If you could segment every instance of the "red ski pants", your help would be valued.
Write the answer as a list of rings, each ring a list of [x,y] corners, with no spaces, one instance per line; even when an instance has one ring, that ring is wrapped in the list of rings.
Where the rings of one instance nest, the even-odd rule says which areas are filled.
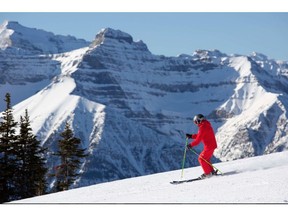
[[[215,149],[205,149],[200,153],[200,157],[199,155],[198,160],[205,174],[208,174],[212,172],[213,171],[213,167],[209,164],[211,164],[210,160],[212,156]],[[207,163],[208,162],[210,163]]]

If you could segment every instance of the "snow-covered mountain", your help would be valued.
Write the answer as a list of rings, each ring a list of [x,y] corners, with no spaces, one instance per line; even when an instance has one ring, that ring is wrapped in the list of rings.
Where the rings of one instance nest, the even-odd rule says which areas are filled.
[[[17,22],[5,21],[0,27],[0,49],[8,51],[14,53],[22,53],[27,55],[30,54],[50,54],[61,53],[74,50],[80,48],[84,46],[88,46],[90,43],[82,39],[76,39],[75,37],[71,36],[54,35],[52,32],[48,32],[43,30],[32,28],[28,28],[21,25]]]
[[[0,95],[4,98],[5,93],[10,91],[14,105],[14,111],[16,120],[28,109],[33,129],[42,143],[52,151],[56,148],[59,132],[63,130],[66,121],[70,122],[76,136],[81,138],[83,147],[88,149],[89,155],[83,163],[81,171],[82,175],[75,186],[83,186],[108,181],[178,169],[181,165],[185,140],[185,133],[195,133],[197,129],[192,122],[194,114],[203,113],[212,123],[217,136],[218,146],[214,160],[232,160],[286,150],[288,149],[287,101],[288,85],[288,63],[284,61],[276,61],[258,53],[253,53],[249,56],[227,55],[217,50],[197,50],[191,55],[183,54],[176,57],[153,55],[143,41],[134,41],[130,34],[109,28],[102,29],[91,43],[68,36],[57,36],[42,30],[26,28],[15,22],[6,22],[0,26]],[[191,155],[187,160],[187,166],[198,166],[197,157]],[[48,164],[51,170],[57,163],[51,154],[47,154]],[[5,104],[0,102],[0,110],[4,109]],[[202,150],[200,145],[197,150]]]
[[[181,170],[172,171],[139,177],[122,180],[85,187],[27,199],[19,200],[11,203],[51,203],[55,204],[62,203],[103,203],[124,204],[158,203],[162,204],[167,203],[172,203],[176,204],[185,203],[206,203],[215,204],[229,203],[237,204],[242,203],[257,204],[266,203],[283,204],[288,203],[288,189],[287,185],[288,177],[288,151],[250,158],[242,159],[235,161],[225,162],[214,164],[226,174],[222,176],[213,177],[209,179],[176,185],[173,185],[168,182],[175,180],[180,180]],[[198,177],[202,172],[200,166],[184,170],[184,179],[188,179]],[[222,213],[218,206],[215,212]],[[279,211],[279,204],[276,209]],[[259,206],[263,210],[264,206]],[[200,209],[203,210],[203,205]]]

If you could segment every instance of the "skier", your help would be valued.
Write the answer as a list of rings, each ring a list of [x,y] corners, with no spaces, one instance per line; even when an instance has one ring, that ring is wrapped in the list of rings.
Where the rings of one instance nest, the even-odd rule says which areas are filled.
[[[210,164],[211,164],[210,160],[212,156],[214,151],[217,147],[217,144],[214,132],[212,127],[209,121],[205,119],[205,117],[201,114],[197,114],[193,119],[194,123],[198,126],[199,129],[197,134],[186,134],[186,137],[190,139],[195,139],[191,143],[187,145],[188,150],[189,149],[197,145],[201,142],[204,144],[204,148],[202,152],[200,154],[198,160],[204,172],[200,177],[202,179],[210,177],[217,174],[217,173]]]

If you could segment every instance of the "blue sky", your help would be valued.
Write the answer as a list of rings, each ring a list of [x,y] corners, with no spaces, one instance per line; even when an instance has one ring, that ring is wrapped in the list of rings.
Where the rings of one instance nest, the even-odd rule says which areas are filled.
[[[1,24],[5,20],[17,21],[21,24],[28,27],[37,28],[52,32],[56,34],[70,35],[92,41],[97,33],[103,28],[108,27],[121,30],[130,34],[134,40],[143,40],[153,54],[162,54],[166,56],[176,56],[179,54],[191,54],[198,49],[217,49],[226,54],[237,54],[248,55],[255,51],[266,55],[270,58],[278,60],[288,60],[288,13],[272,12],[257,12],[253,13],[241,12],[230,12],[226,13],[220,12],[132,12],[79,12],[75,13],[69,12],[28,12],[22,13],[0,12],[0,20]]]

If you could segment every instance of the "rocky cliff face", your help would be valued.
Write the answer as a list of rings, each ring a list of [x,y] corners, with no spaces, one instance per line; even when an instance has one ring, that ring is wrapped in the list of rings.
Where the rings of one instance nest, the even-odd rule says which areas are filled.
[[[14,108],[16,117],[22,114],[27,107],[31,117],[33,129],[44,145],[55,151],[59,132],[63,129],[66,121],[71,122],[75,135],[81,138],[83,147],[88,149],[89,155],[83,163],[81,170],[82,176],[74,185],[80,186],[181,168],[186,133],[196,133],[197,129],[192,122],[194,114],[203,113],[212,122],[216,135],[218,146],[215,156],[221,160],[231,160],[280,151],[287,150],[288,146],[287,121],[288,63],[271,60],[262,54],[254,53],[249,56],[229,56],[217,50],[196,50],[193,55],[181,55],[177,57],[154,56],[143,41],[134,41],[131,35],[118,30],[108,28],[100,31],[91,43],[71,37],[56,36],[41,30],[29,29],[23,30],[21,38],[27,38],[21,42],[16,40],[11,32],[17,30],[19,24],[7,23],[0,28],[0,74],[1,80],[0,92],[3,96],[7,90],[12,92],[12,99],[16,99]],[[198,165],[197,157],[191,153],[187,157],[186,167]],[[36,41],[43,41],[43,34],[54,45],[48,49]],[[48,165],[52,168],[58,162],[48,153]],[[30,31],[37,31],[32,38]],[[22,52],[15,52],[18,48]],[[200,145],[197,150],[202,150]]]

